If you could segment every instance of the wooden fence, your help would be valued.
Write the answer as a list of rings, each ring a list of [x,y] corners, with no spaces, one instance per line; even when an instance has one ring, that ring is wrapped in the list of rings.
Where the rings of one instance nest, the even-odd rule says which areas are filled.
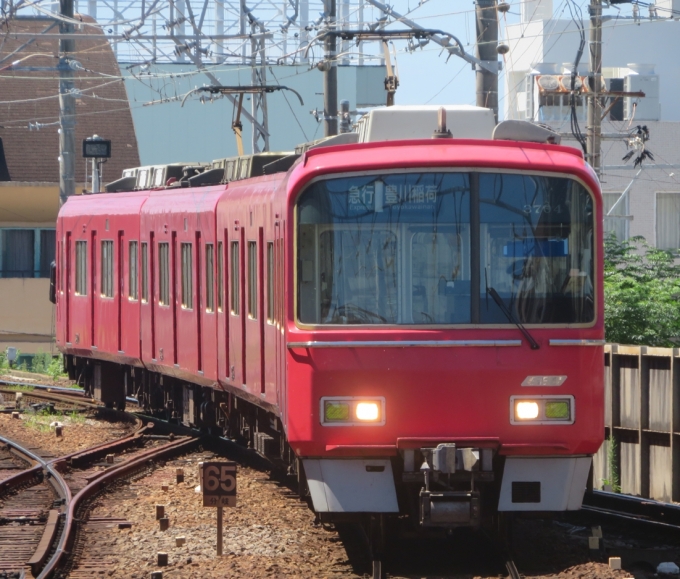
[[[680,349],[606,344],[605,349],[605,442],[595,457],[593,483],[595,488],[618,484],[622,493],[669,502],[680,502]]]

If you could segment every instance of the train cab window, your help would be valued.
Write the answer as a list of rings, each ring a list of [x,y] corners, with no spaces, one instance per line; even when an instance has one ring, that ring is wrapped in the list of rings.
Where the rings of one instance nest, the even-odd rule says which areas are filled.
[[[75,284],[76,285],[75,290],[76,295],[87,295],[87,241],[76,241],[76,249],[75,272],[76,277]]]
[[[114,294],[114,258],[113,254],[114,250],[114,245],[112,240],[103,240],[101,243],[101,296],[103,297],[112,298]]]
[[[217,289],[218,311],[223,311],[223,293],[224,285],[223,281],[224,265],[223,261],[224,257],[223,252],[223,243],[218,241],[217,262]]]
[[[192,253],[192,243],[181,243],[181,277],[182,281],[181,298],[181,303],[183,308],[189,309],[193,308],[193,276]]]
[[[257,319],[257,243],[254,241],[249,241],[248,244],[248,317],[252,319]]]
[[[206,244],[205,249],[205,261],[206,283],[206,312],[214,312],[214,248],[213,244]]]
[[[138,278],[138,241],[130,241],[129,244],[128,268],[129,272],[128,279],[129,286],[128,291],[128,296],[130,300],[138,300],[139,295]]]
[[[169,243],[165,242],[160,242],[158,246],[159,276],[159,305],[170,305],[170,282],[169,253]]]
[[[231,245],[231,313],[238,316],[240,312],[240,280],[239,278],[240,266],[239,241],[234,241]]]
[[[430,172],[359,176],[318,181],[300,195],[297,205],[297,317],[302,324],[409,324],[416,325],[485,323],[501,325],[514,323],[512,318],[528,324],[559,324],[592,323],[594,319],[593,268],[594,216],[592,196],[577,182],[566,177],[475,172]]]
[[[142,302],[148,303],[149,299],[148,272],[148,242],[141,242],[141,294]]]
[[[274,301],[274,246],[273,242],[268,242],[267,245],[267,319],[268,323],[272,324],[275,322]]]

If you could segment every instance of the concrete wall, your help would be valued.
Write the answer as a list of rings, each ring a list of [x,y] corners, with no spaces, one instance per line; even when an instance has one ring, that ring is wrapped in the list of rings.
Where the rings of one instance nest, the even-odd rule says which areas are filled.
[[[57,353],[53,343],[54,329],[54,306],[48,300],[49,279],[39,278],[0,278],[0,350],[4,350],[9,346],[17,347],[23,354],[34,354],[38,352],[48,352]],[[0,228],[55,228],[59,207],[59,184],[42,183],[3,182],[0,186]]]
[[[9,346],[17,347],[23,354],[34,354],[38,352],[48,352],[57,353],[53,343],[54,329],[54,316],[55,306],[48,300],[49,284],[49,279],[13,278],[0,278],[0,350],[4,350]]]

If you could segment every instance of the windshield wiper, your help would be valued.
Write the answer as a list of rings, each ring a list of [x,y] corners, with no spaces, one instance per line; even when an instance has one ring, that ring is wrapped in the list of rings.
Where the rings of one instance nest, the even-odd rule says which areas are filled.
[[[498,293],[493,287],[487,287],[487,294],[490,294],[493,299],[508,319],[510,321],[515,324],[529,342],[532,350],[536,350],[540,348],[539,344],[535,340],[524,326],[517,320],[515,318],[510,309],[507,307]]]

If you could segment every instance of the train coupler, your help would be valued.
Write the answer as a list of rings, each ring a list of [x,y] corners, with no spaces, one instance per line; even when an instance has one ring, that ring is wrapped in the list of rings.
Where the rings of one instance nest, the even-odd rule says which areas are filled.
[[[420,493],[420,522],[423,527],[446,527],[467,526],[478,527],[481,523],[480,497],[477,491],[431,491],[423,489]]]

